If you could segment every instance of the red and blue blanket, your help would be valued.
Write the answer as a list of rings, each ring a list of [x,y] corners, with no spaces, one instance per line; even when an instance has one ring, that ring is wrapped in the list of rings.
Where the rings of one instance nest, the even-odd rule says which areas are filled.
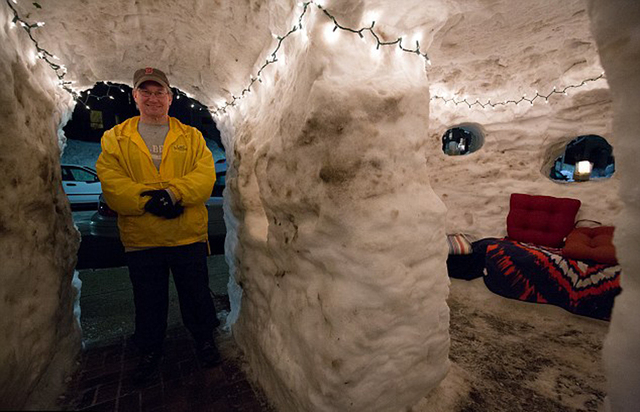
[[[485,266],[487,271],[484,279],[486,286],[493,292],[502,296],[529,302],[546,303],[558,306],[576,314],[604,320],[610,320],[614,299],[620,292],[620,282],[621,268],[617,265],[613,266],[594,262],[573,260],[563,257],[560,249],[513,241],[506,239],[485,239],[478,241],[480,247],[486,248]]]

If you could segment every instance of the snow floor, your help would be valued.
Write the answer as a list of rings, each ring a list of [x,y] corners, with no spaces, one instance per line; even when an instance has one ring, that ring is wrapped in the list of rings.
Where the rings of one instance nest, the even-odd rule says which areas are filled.
[[[451,348],[450,355],[453,365],[448,376],[437,389],[413,408],[411,412],[514,411],[600,411],[605,396],[606,384],[601,359],[602,344],[608,328],[608,322],[577,316],[553,306],[528,303],[507,299],[494,294],[486,288],[482,279],[470,281],[451,279],[451,290],[448,302],[451,312]],[[86,333],[85,342],[94,348],[123,337],[132,331],[132,305],[126,267],[80,271],[83,280],[82,321]],[[227,273],[223,255],[210,256],[211,287],[215,294],[224,294]],[[177,303],[171,304],[170,325],[178,326],[180,322]],[[97,324],[112,325],[106,329],[96,330]],[[121,310],[105,309],[105,305]]]

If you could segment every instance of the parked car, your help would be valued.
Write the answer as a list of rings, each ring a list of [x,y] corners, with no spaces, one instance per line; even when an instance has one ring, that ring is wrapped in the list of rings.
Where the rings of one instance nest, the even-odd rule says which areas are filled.
[[[63,188],[69,200],[72,211],[87,210],[96,210],[98,206],[98,201],[102,191],[100,182],[97,174],[95,170],[87,166],[67,164],[62,164],[61,167]]]
[[[212,195],[214,197],[222,197],[222,193],[226,184],[226,175],[227,167],[226,158],[221,158],[223,159],[219,159],[215,162],[216,180],[213,190]]]

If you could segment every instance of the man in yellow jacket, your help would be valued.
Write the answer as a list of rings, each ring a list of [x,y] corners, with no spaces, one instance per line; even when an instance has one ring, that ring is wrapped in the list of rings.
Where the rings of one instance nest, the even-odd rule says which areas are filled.
[[[158,375],[167,323],[168,301],[168,277],[171,270],[178,293],[183,322],[194,338],[199,359],[206,367],[220,363],[220,357],[213,340],[213,329],[219,325],[209,288],[206,257],[208,249],[207,240],[208,216],[205,202],[211,195],[215,179],[214,161],[202,135],[197,129],[186,125],[168,115],[172,94],[167,77],[162,71],[154,68],[146,68],[135,71],[133,95],[141,116],[129,119],[106,132],[102,138],[102,151],[96,165],[106,203],[117,213],[120,236],[125,249],[134,294],[135,312],[135,332],[132,339],[142,354],[133,378],[140,382],[150,380]]]

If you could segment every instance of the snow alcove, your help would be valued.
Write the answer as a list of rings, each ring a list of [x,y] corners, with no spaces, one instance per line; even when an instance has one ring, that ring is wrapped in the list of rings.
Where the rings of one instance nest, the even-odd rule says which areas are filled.
[[[66,140],[62,128],[73,110],[75,94],[101,81],[129,84],[135,69],[151,66],[165,70],[173,85],[209,107],[221,132],[229,166],[225,203],[227,229],[226,256],[231,272],[229,291],[232,307],[227,323],[253,378],[280,411],[405,411],[438,387],[451,371],[446,233],[468,233],[478,238],[505,236],[510,193],[540,194],[581,200],[580,216],[616,226],[615,243],[624,274],[604,349],[608,385],[606,407],[614,411],[634,411],[640,403],[640,281],[636,273],[640,268],[640,196],[638,150],[640,75],[640,3],[634,0],[535,0],[376,0],[270,1],[142,0],[104,1],[64,0],[35,2],[6,0],[0,7],[1,28],[0,183],[0,309],[0,409],[51,408],[74,369],[82,337],[73,310],[80,288],[73,278],[79,240],[61,184],[59,161]],[[553,148],[585,134],[601,136],[612,146],[616,171],[613,176],[569,185],[556,183],[541,171]],[[441,148],[443,132],[463,123],[482,131],[482,147],[464,156],[446,156]]]

